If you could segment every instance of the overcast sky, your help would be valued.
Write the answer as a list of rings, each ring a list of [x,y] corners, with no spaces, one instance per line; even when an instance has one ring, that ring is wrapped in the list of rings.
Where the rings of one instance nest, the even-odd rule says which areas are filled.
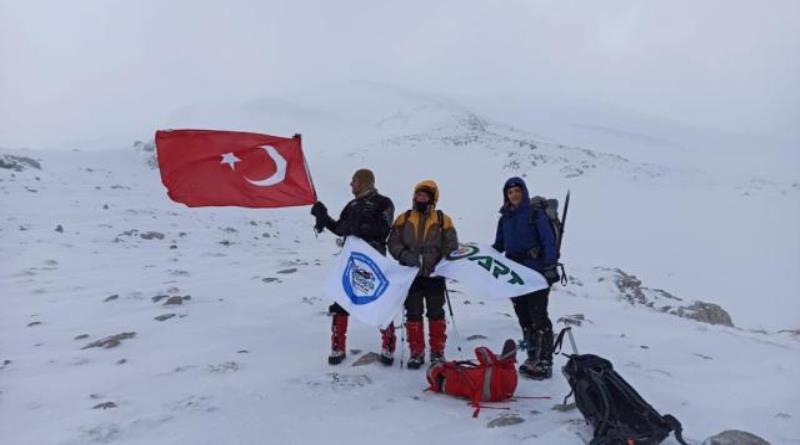
[[[144,131],[182,105],[230,96],[279,95],[288,90],[352,79],[365,79],[445,94],[507,94],[549,92],[596,101],[711,128],[800,139],[800,0],[533,1],[256,1],[78,0],[68,1],[0,0],[0,147],[49,146],[65,141]]]

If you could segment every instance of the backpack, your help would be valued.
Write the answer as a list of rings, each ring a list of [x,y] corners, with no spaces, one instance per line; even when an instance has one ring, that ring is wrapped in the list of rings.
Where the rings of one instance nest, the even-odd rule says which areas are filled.
[[[530,225],[535,227],[535,217],[537,211],[542,211],[547,217],[553,229],[555,237],[556,246],[560,248],[563,226],[559,215],[558,208],[559,204],[557,199],[552,198],[548,199],[541,196],[534,196],[530,201],[532,211],[530,215]],[[560,256],[560,252],[558,252],[559,258]]]
[[[550,285],[560,280],[562,286],[566,286],[568,281],[566,272],[563,263],[559,262],[564,225],[566,219],[570,196],[568,191],[565,202],[564,215],[564,221],[560,218],[558,210],[558,200],[553,198],[545,198],[541,196],[535,196],[530,199],[531,211],[529,223],[532,228],[536,230],[536,225],[535,220],[537,212],[543,212],[547,217],[553,230],[556,246],[557,262],[556,266],[560,269],[560,274],[555,270],[551,274],[544,274]]]
[[[577,407],[587,422],[594,426],[594,437],[589,445],[656,445],[662,442],[673,430],[679,443],[686,445],[682,437],[682,426],[676,418],[670,415],[661,415],[638,394],[614,369],[610,361],[592,354],[568,355],[569,360],[562,370],[572,390],[565,400],[574,394]],[[563,338],[563,330],[558,338]]]
[[[481,407],[480,402],[496,402],[506,400],[512,397],[517,387],[516,354],[516,345],[514,340],[508,339],[504,345],[500,358],[487,348],[482,346],[475,348],[476,361],[454,361],[434,363],[427,371],[427,379],[429,383],[429,390],[467,399],[474,408],[473,417],[477,417]]]

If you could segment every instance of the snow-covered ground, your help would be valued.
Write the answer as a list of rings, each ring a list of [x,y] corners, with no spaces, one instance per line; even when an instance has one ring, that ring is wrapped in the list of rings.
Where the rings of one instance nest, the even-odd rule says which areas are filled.
[[[551,396],[551,400],[522,399],[504,405],[509,410],[484,410],[477,421],[464,401],[425,392],[425,373],[374,364],[352,366],[360,356],[380,348],[377,330],[351,321],[348,361],[337,367],[327,366],[330,297],[322,294],[322,284],[337,250],[330,233],[315,237],[308,208],[259,210],[228,208],[189,209],[169,201],[143,144],[138,149],[38,151],[5,149],[0,154],[36,158],[42,168],[1,169],[0,267],[0,442],[9,444],[262,443],[513,443],[574,444],[591,435],[577,411],[553,411],[569,388],[560,374],[547,382],[520,381],[518,396]],[[551,301],[551,318],[580,313],[587,319],[575,332],[580,350],[609,357],[621,372],[657,409],[681,418],[688,438],[699,440],[730,427],[754,432],[777,444],[800,443],[800,393],[795,382],[800,371],[799,311],[800,178],[752,176],[697,164],[646,162],[647,155],[622,157],[600,136],[596,147],[564,145],[553,138],[517,130],[444,99],[364,84],[326,92],[308,92],[277,100],[265,99],[187,107],[162,123],[164,128],[188,127],[248,130],[287,135],[300,131],[320,198],[335,213],[348,199],[348,181],[355,168],[374,168],[379,189],[404,210],[416,181],[433,177],[442,188],[441,208],[453,216],[461,240],[489,241],[493,235],[502,182],[510,175],[525,175],[533,192],[560,197],[570,188],[572,197],[563,258],[574,281],[565,288],[556,285]],[[470,358],[476,344],[499,348],[506,338],[520,335],[509,303],[481,299],[454,285],[452,295],[457,329],[449,324],[448,357]],[[736,327],[713,325],[675,316],[695,300],[718,304],[729,312]],[[110,335],[126,334],[109,348],[87,346]],[[490,429],[493,420],[512,415],[524,422]]]

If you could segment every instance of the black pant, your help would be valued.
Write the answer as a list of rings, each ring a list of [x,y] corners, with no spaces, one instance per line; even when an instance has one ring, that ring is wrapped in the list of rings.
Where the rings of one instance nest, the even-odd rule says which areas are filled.
[[[548,304],[550,288],[546,288],[538,291],[517,297],[511,298],[519,323],[523,331],[529,328],[535,330],[546,329],[544,330],[552,329],[552,325],[548,315]]]
[[[421,321],[424,307],[428,310],[426,314],[429,320],[443,320],[445,316],[444,308],[446,283],[444,277],[416,277],[409,291],[409,293],[405,301],[406,317],[407,321]]]

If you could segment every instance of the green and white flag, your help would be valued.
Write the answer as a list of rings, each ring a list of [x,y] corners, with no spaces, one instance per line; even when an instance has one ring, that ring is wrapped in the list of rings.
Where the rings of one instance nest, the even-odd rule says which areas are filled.
[[[549,287],[546,279],[536,271],[509,259],[488,245],[476,243],[460,244],[459,248],[438,264],[433,275],[454,279],[464,286],[473,295],[488,299],[506,299],[537,291]]]

